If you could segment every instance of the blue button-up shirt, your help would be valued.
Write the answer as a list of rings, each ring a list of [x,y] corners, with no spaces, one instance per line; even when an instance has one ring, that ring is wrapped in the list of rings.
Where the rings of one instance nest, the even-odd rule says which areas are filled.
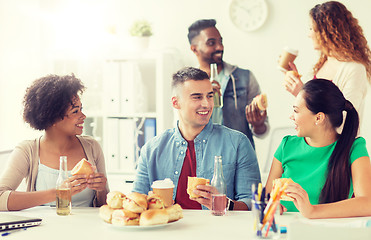
[[[251,203],[251,184],[260,182],[260,173],[256,155],[247,137],[242,133],[218,124],[214,124],[210,121],[201,132],[194,140],[197,166],[196,173],[197,177],[203,177],[211,180],[214,172],[214,156],[222,156],[223,165],[222,163],[223,173],[227,187],[227,197],[231,199],[244,202],[250,209]],[[182,136],[177,126],[176,128],[166,130],[164,133],[152,139],[142,147],[141,153],[138,164],[136,179],[134,183],[133,191],[147,194],[153,181],[169,178],[174,182],[175,187],[173,193],[173,199],[175,199],[179,178],[186,152],[187,146],[187,142]]]

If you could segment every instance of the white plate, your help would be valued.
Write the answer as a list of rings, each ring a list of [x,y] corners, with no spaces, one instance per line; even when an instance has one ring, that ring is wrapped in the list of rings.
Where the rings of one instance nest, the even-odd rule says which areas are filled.
[[[115,229],[132,230],[139,230],[150,229],[154,229],[161,228],[176,224],[180,221],[178,220],[176,221],[164,224],[153,225],[145,226],[133,225],[123,226],[119,226],[107,223],[108,222],[105,222],[108,226]]]

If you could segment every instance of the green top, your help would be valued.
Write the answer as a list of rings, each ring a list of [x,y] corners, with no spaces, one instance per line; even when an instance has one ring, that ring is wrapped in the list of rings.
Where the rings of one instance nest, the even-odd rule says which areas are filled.
[[[291,136],[285,136],[275,153],[274,157],[282,163],[283,173],[281,178],[290,178],[297,183],[308,193],[309,199],[311,204],[315,205],[319,203],[319,197],[327,176],[327,171],[329,159],[336,145],[337,141],[325,147],[313,147],[307,144],[303,137]],[[365,138],[359,137],[354,142],[350,151],[350,165],[359,158],[368,155]],[[298,211],[292,201],[280,201],[286,207],[288,211]],[[353,194],[353,190],[352,177],[350,186],[349,199]]]

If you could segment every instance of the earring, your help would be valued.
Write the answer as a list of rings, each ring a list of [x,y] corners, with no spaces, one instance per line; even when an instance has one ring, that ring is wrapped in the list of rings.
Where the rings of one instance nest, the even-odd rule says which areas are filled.
[[[315,125],[318,125],[318,122],[316,122]]]

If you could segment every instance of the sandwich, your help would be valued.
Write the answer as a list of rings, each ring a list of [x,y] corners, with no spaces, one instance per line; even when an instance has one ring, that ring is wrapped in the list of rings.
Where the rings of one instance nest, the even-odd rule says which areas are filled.
[[[263,94],[258,95],[254,98],[252,102],[256,104],[259,109],[259,110],[263,111],[267,109],[268,104],[267,100],[267,96],[264,92]]]
[[[301,76],[299,73],[293,70],[289,71],[287,71],[286,74],[289,74],[294,76],[300,80]]]
[[[286,188],[289,183],[293,183],[293,180],[290,178],[281,178],[273,180],[273,185],[271,193],[271,196],[273,196],[275,192],[277,195],[277,193],[282,192],[281,195],[280,200],[287,201],[291,201],[295,200],[291,197],[287,196],[285,192],[284,192]]]
[[[109,207],[115,209],[119,209],[123,208],[123,201],[126,195],[118,191],[112,191],[107,194],[107,198],[106,201]]]
[[[74,175],[87,175],[85,176],[89,177],[89,175],[94,173],[93,167],[92,167],[91,163],[90,163],[84,158],[78,162],[71,171],[71,174]]]
[[[135,213],[141,213],[146,210],[147,210],[148,205],[147,204],[147,196],[144,194],[139,193],[135,192],[131,192],[133,193],[128,194],[123,201],[123,208],[127,210],[131,211]]]
[[[147,196],[148,208],[149,209],[161,209],[165,208],[164,202],[162,198],[158,195],[153,193],[151,193]]]
[[[164,224],[168,223],[169,216],[166,210],[164,209],[150,209],[145,211],[140,215],[140,219],[139,222],[141,226],[145,226],[154,225]]]
[[[168,222],[171,222],[176,221],[182,218],[183,218],[183,211],[180,205],[179,204],[175,204],[170,207],[166,208],[166,210],[169,216],[169,218]]]
[[[139,216],[141,216],[137,213],[132,212],[125,209],[116,209],[118,210],[114,210],[112,214],[112,224],[118,226],[139,225]]]
[[[113,223],[111,222],[112,218],[112,214],[114,210],[115,209],[110,208],[108,205],[104,205],[99,208],[99,215],[104,221],[108,223]]]
[[[195,199],[201,197],[201,196],[194,193],[193,190],[196,190],[198,185],[209,185],[210,180],[209,179],[194,177],[188,177],[187,191],[188,195],[189,193],[190,199]]]

